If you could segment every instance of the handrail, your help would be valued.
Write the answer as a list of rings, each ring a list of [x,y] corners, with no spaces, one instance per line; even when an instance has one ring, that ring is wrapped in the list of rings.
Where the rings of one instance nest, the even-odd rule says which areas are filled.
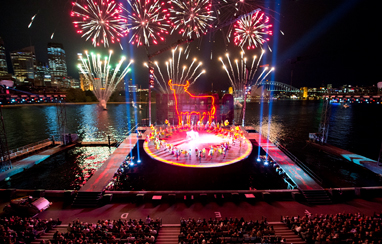
[[[277,141],[273,143],[285,154],[294,162],[301,168],[310,176],[317,182],[321,185],[322,185],[323,180],[316,174],[307,166],[290,152],[283,146]]]
[[[10,152],[22,150],[27,148],[32,147],[39,144],[45,143],[50,141],[50,139],[44,139],[44,140],[29,144],[25,145],[26,146],[19,147],[15,149],[11,150],[9,150]]]
[[[10,159],[12,157],[15,157],[21,154],[29,152],[40,149],[42,147],[38,147],[39,145],[46,144],[52,142],[50,139],[47,139],[40,141],[26,145],[22,147],[19,147],[15,149],[11,150],[9,150],[10,154],[9,152]]]

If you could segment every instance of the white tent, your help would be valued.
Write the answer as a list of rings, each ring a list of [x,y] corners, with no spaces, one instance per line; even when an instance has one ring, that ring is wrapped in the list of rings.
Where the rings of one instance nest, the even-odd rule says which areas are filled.
[[[12,87],[14,86],[14,82],[11,80],[1,80],[0,83],[1,86]]]

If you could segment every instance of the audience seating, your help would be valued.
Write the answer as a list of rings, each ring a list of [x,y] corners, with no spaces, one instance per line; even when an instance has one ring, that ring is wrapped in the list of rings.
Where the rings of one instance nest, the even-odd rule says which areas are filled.
[[[0,243],[29,243],[33,241],[38,238],[46,232],[52,229],[61,224],[61,221],[57,219],[57,220],[50,219],[48,220],[42,220],[38,218],[26,217],[21,217],[14,216],[10,217],[0,217]]]
[[[141,219],[137,220],[101,220],[96,223],[91,223],[81,222],[78,220],[74,221],[68,225],[67,232],[62,234],[57,231],[53,237],[52,243],[125,243],[155,243],[161,224],[161,219],[152,220],[149,216],[144,220]]]
[[[212,243],[210,244],[219,243],[281,243],[281,237],[275,236],[275,232],[272,226],[269,226],[266,220],[258,221],[245,221],[242,217],[240,220],[236,218],[216,219],[209,218],[209,220],[201,219],[196,220],[192,218],[186,219],[181,218],[181,232],[178,238],[178,242],[182,244],[189,243],[195,244],[202,243]]]
[[[161,219],[152,220],[148,216],[145,220],[101,220],[96,223],[88,223],[77,220],[68,224],[67,230],[64,234],[57,231],[53,234],[53,239],[47,242],[43,241],[41,243],[55,243],[59,244],[74,243],[155,243],[161,224]],[[43,220],[36,218],[5,217],[0,219],[0,243],[31,243],[40,237],[46,232],[61,224],[60,220]]]
[[[382,214],[375,214],[372,216],[368,216],[358,213],[339,213],[337,214],[319,214],[314,215],[308,214],[304,216],[290,217],[286,216],[282,217],[282,221],[293,231],[309,244],[310,243],[358,243],[382,243]]]

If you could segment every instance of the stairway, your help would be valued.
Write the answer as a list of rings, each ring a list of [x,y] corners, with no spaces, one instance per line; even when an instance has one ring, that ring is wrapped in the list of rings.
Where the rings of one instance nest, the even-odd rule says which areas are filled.
[[[329,196],[326,191],[322,189],[323,190],[309,190],[301,191],[308,203],[314,205],[332,204],[332,202]]]
[[[180,233],[180,224],[163,224],[159,231],[158,236],[155,243],[158,244],[177,244],[178,242],[178,237]]]
[[[31,242],[31,244],[40,244],[40,242],[44,240],[46,242],[50,240],[53,240],[53,236],[56,231],[58,231],[62,234],[66,233],[68,225],[59,225],[55,228],[45,233],[37,239]]]
[[[297,235],[284,224],[285,223],[279,222],[268,222],[268,225],[273,226],[275,231],[275,235],[277,236],[281,236],[281,237],[286,239],[286,243],[294,243],[292,244],[307,243],[301,239],[300,236]]]
[[[99,202],[102,198],[102,192],[78,192],[72,204],[72,207],[97,207],[99,203]]]

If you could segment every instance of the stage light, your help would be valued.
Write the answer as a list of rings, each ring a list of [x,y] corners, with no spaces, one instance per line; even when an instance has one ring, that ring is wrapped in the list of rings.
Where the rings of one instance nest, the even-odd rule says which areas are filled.
[[[264,165],[267,166],[269,165],[268,161],[264,161]]]
[[[258,162],[262,161],[261,160],[258,156],[257,161]]]
[[[141,160],[139,159],[138,158],[137,163],[141,163]]]
[[[133,166],[134,166],[134,163],[132,162],[128,165]]]

